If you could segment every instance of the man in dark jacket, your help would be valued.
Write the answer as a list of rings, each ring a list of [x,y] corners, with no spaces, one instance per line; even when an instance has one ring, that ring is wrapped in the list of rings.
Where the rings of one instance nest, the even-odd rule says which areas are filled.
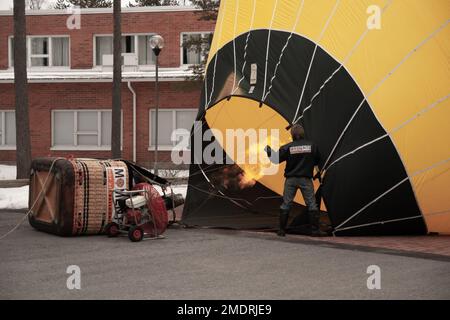
[[[265,149],[271,161],[275,163],[280,163],[286,161],[286,166],[284,175],[286,179],[284,187],[283,202],[280,208],[280,228],[278,232],[278,236],[285,236],[285,231],[288,220],[290,210],[298,188],[301,190],[306,205],[308,209],[309,220],[311,225],[311,235],[320,236],[327,235],[319,229],[320,212],[315,197],[312,179],[314,166],[318,164],[319,157],[319,153],[316,145],[310,141],[305,139],[304,128],[296,123],[291,129],[291,133],[293,141],[281,147],[278,152],[274,152],[268,145]]]

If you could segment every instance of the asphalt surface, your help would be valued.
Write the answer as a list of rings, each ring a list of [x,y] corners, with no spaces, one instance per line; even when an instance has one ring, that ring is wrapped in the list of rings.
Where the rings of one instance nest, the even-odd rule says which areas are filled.
[[[204,229],[168,229],[165,239],[143,241],[139,243],[131,243],[127,237],[111,238],[104,236],[88,236],[73,238],[62,238],[33,230],[26,221],[14,232],[0,242],[0,299],[7,299],[450,299],[450,263],[448,259],[441,259],[406,256],[390,252],[295,241],[293,237],[282,239],[271,234]],[[0,236],[11,229],[24,215],[19,212],[0,212]],[[66,272],[68,265],[78,265],[81,271],[81,289],[69,290],[65,284],[69,276]],[[381,289],[369,290],[367,286],[367,269],[369,265],[378,265],[381,271]]]

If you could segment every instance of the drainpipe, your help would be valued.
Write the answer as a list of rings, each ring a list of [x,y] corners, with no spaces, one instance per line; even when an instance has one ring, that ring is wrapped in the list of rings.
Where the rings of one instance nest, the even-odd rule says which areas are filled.
[[[128,87],[131,92],[133,96],[133,162],[136,162],[136,93],[132,86],[130,81],[127,82],[128,86]]]

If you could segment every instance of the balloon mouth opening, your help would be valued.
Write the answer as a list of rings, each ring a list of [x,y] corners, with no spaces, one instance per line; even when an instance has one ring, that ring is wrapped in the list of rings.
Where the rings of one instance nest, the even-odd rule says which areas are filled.
[[[261,107],[260,101],[240,96],[233,96],[232,99],[223,99],[206,110],[205,119],[215,139],[219,144],[222,150],[232,162],[217,173],[224,181],[218,180],[218,184],[229,190],[241,190],[253,187],[257,182],[261,182],[267,175],[277,175],[280,169],[278,164],[272,163],[264,149],[268,145],[274,150],[278,150],[281,145],[288,143],[291,139],[289,132],[284,129],[289,123],[272,107],[263,103]]]

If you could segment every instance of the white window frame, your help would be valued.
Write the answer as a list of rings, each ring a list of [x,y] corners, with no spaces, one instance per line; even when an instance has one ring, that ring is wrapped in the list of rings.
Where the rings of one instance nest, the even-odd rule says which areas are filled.
[[[16,150],[16,145],[6,145],[6,114],[7,112],[11,112],[15,113],[15,110],[11,109],[2,110],[4,109],[0,110],[0,121],[1,125],[0,136],[0,150]],[[16,143],[17,145],[17,140]]]
[[[61,34],[63,35],[27,35],[26,40],[27,65],[27,69],[30,69],[38,71],[41,70],[48,70],[50,69],[54,71],[61,70],[67,70],[71,69],[71,40],[69,35]],[[69,38],[68,58],[69,66],[53,66],[52,55],[52,38]],[[31,38],[47,38],[49,42],[49,54],[31,54]],[[8,37],[8,65],[10,69],[14,68],[12,61],[13,53],[14,49],[10,40],[14,38],[13,34]],[[31,57],[36,58],[43,58],[47,57],[49,60],[49,66],[31,66]]]
[[[190,111],[194,112],[194,113],[198,111],[198,109],[192,108],[162,108],[164,109],[159,108],[159,112],[164,111],[162,112],[172,111],[172,131],[177,128],[176,127],[176,112],[181,111]],[[151,126],[152,122],[151,119],[151,115],[152,111],[157,111],[153,108],[152,108],[148,110],[149,130],[149,138],[148,143],[149,145],[148,149],[149,151],[153,151],[155,150],[155,146],[151,144],[152,140],[152,130]],[[176,146],[176,142],[172,142],[172,145],[158,145],[158,150],[163,151],[170,151]]]
[[[13,52],[14,54],[14,49],[12,45],[12,41],[10,41],[14,38],[11,34],[9,37],[8,35],[8,65],[9,69],[13,69],[14,67],[12,62]]]
[[[107,151],[111,150],[111,145],[103,146],[101,144],[102,137],[101,135],[102,129],[101,112],[112,112],[112,109],[52,109],[51,112],[51,146],[50,150],[54,150],[57,151],[61,150],[88,151]],[[55,145],[54,139],[55,129],[55,112],[68,112],[73,113],[74,128],[73,137],[73,145]],[[78,112],[97,112],[97,131],[86,131],[78,132]],[[97,135],[97,146],[81,145],[77,145],[79,135]],[[123,147],[123,113],[121,110],[121,150]]]
[[[203,38],[205,35],[212,34],[214,33],[211,31],[193,31],[191,32],[181,32],[180,35],[180,66],[182,67],[186,67],[191,66],[196,64],[184,64],[183,57],[183,36],[186,35],[193,35],[200,34]],[[208,58],[204,55],[200,58],[205,60]],[[202,54],[201,51],[200,54]]]
[[[139,50],[138,46],[139,46],[138,36],[152,36],[157,34],[155,33],[122,33],[121,36],[134,36],[134,43],[135,53],[138,60],[138,65],[137,65],[140,70],[154,70],[155,68],[155,64],[139,64]],[[98,69],[102,69],[102,65],[98,65],[96,59],[96,37],[107,37],[105,36],[113,37],[113,34],[94,34],[93,37],[93,68]]]

